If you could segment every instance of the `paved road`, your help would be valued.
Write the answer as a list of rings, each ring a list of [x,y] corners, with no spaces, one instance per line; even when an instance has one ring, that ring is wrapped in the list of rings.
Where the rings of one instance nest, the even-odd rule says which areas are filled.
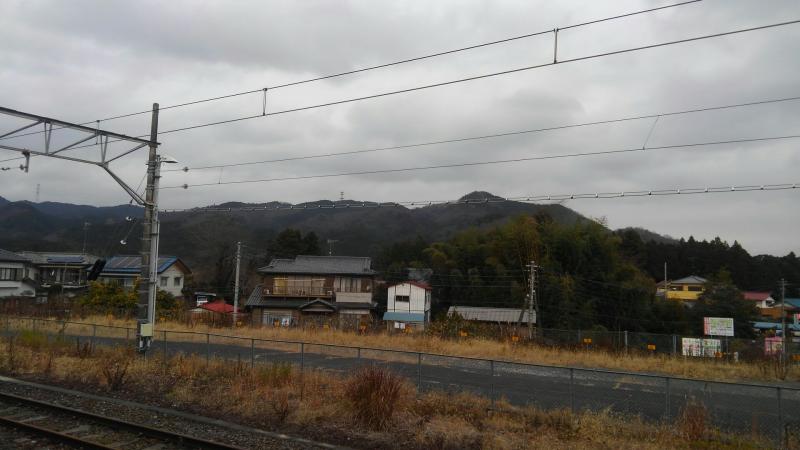
[[[168,333],[166,339],[158,332],[152,346],[156,355],[166,353],[171,356],[184,353],[256,364],[289,363],[303,367],[345,373],[367,363],[384,365],[405,376],[422,390],[438,389],[453,392],[467,391],[519,405],[530,404],[546,409],[563,408],[602,410],[638,415],[648,420],[675,420],[688,398],[699,399],[708,407],[713,423],[721,428],[750,433],[754,430],[776,439],[780,436],[780,417],[800,427],[800,390],[783,389],[779,411],[777,398],[778,390],[774,388],[607,373],[583,369],[555,368],[412,353],[348,348],[310,344],[294,344],[212,336],[178,333]],[[94,338],[97,345],[117,345],[125,343],[125,330],[119,337],[99,336]],[[86,340],[91,337],[71,335],[67,338]]]

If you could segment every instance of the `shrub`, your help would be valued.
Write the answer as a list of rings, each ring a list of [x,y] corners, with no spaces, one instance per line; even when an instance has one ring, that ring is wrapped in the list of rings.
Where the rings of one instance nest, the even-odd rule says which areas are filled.
[[[116,391],[122,388],[125,384],[132,357],[130,350],[122,350],[112,353],[101,359],[101,373],[107,386],[110,391]]]
[[[344,397],[351,408],[354,418],[360,423],[372,429],[379,430],[385,430],[395,412],[406,409],[408,400],[413,396],[412,392],[413,388],[409,385],[403,377],[395,374],[388,369],[375,366],[369,366],[358,370],[346,380],[344,387]]]
[[[693,398],[687,401],[681,410],[678,420],[678,429],[682,436],[692,442],[698,441],[704,437],[708,429],[708,410],[704,403]]]

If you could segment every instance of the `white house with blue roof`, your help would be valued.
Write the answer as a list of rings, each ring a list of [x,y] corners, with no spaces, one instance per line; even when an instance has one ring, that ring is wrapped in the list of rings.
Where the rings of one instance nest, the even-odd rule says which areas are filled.
[[[117,283],[128,288],[133,288],[136,279],[140,277],[141,271],[141,255],[120,255],[108,259],[100,275],[98,280],[105,283]],[[186,277],[191,274],[190,268],[177,257],[173,256],[159,256],[157,269],[158,279],[158,288],[177,297],[183,296],[182,291],[186,281]]]

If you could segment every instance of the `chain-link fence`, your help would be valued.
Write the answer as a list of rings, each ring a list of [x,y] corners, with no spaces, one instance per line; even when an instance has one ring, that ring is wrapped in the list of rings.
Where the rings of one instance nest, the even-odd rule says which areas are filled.
[[[712,425],[722,430],[758,435],[779,443],[791,436],[792,424],[800,423],[800,386],[734,383],[647,374],[573,367],[563,367],[395,350],[293,341],[228,336],[210,333],[157,330],[152,343],[151,353],[165,360],[180,355],[195,355],[210,361],[229,361],[254,367],[278,364],[292,365],[301,372],[311,370],[339,373],[346,373],[364,365],[382,365],[409,379],[421,391],[440,390],[454,393],[467,392],[489,398],[492,404],[502,401],[515,405],[533,405],[542,409],[565,408],[574,411],[607,411],[638,416],[651,421],[673,423],[693,405],[701,405]],[[3,331],[7,336],[23,330],[33,330],[88,346],[135,345],[135,329],[48,319],[5,316],[2,320]]]

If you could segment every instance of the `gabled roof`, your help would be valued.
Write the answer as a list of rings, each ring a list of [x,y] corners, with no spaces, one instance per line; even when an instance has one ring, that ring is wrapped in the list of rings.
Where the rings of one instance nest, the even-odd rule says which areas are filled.
[[[671,281],[670,284],[703,284],[707,283],[707,279],[695,275],[691,275],[680,279]]]
[[[407,284],[418,287],[427,291],[428,291],[432,290],[431,286],[426,283],[422,282],[414,281],[403,281],[405,282],[401,282],[393,284],[388,286],[389,288],[392,287]]]
[[[298,274],[321,275],[357,275],[370,276],[376,274],[371,268],[371,259],[367,257],[333,256],[313,256],[301,255],[293,259],[281,259],[277,258],[272,260],[269,265],[258,269],[258,272],[264,274]]]
[[[745,300],[758,301],[763,301],[771,298],[771,293],[769,292],[743,291],[743,296]]]
[[[19,255],[28,259],[33,263],[39,265],[81,265],[88,266],[94,264],[98,257],[93,255],[70,252],[40,252],[24,251],[19,253]]]
[[[785,298],[785,303],[795,308],[800,308],[800,298]]]
[[[118,274],[137,274],[141,272],[141,256],[137,255],[121,255],[114,256],[107,260],[106,264],[103,269],[101,275]],[[158,259],[158,265],[157,272],[162,273],[174,264],[178,263],[185,272],[190,273],[188,268],[179,258],[172,256],[160,256]]]
[[[201,308],[210,311],[218,313],[232,313],[234,310],[234,306],[227,304],[224,299],[219,299],[212,302],[205,303],[199,307]]]
[[[15,253],[1,249],[0,250],[0,261],[9,262],[25,262],[30,263],[31,261],[29,259]]]
[[[519,309],[482,307],[460,306],[451,306],[448,310],[448,317],[457,313],[463,318],[467,320],[471,320],[493,322],[515,323],[519,321],[521,311],[522,313],[522,323],[527,325],[528,319],[528,311],[522,311]]]

